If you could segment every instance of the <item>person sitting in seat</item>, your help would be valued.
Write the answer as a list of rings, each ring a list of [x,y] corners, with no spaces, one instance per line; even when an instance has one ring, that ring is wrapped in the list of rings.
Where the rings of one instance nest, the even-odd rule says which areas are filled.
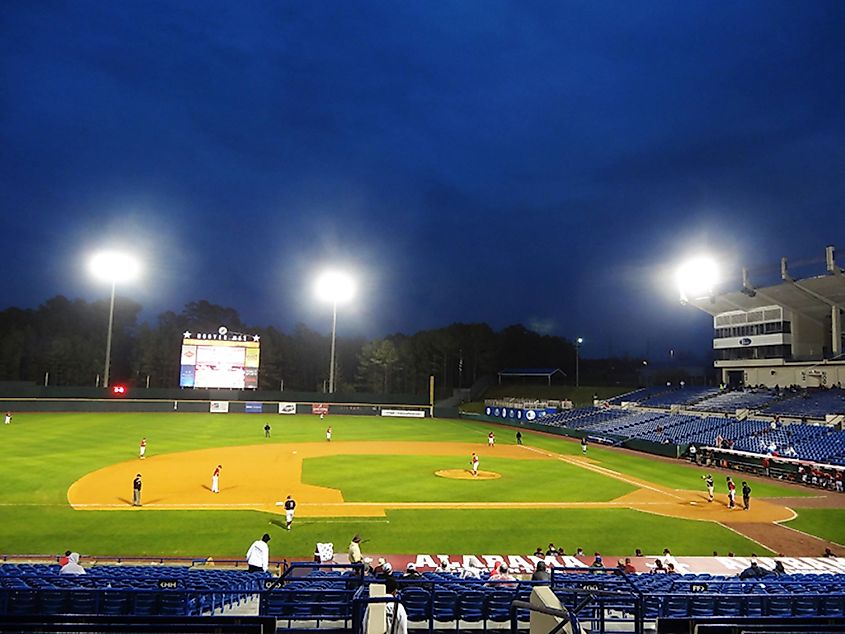
[[[68,557],[68,563],[63,566],[60,570],[60,575],[83,575],[87,573],[79,563],[80,554],[72,551]]]
[[[744,570],[738,575],[741,580],[752,579],[759,579],[764,577],[768,574],[767,571],[758,566],[758,564],[756,561],[752,561],[749,567]]]
[[[488,581],[498,582],[494,584],[489,584],[498,587],[516,587],[516,578],[510,574],[507,565],[501,564],[498,568],[498,570],[489,577]],[[511,583],[500,583],[502,582],[513,582]]]
[[[551,581],[551,575],[544,560],[539,562],[538,562],[535,570],[532,576],[532,581]]]

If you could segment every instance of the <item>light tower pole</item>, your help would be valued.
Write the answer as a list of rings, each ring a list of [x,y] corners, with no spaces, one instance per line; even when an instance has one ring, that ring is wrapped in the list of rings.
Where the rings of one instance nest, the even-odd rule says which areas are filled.
[[[576,384],[576,388],[580,387],[580,374],[579,370],[580,352],[580,348],[583,342],[583,338],[579,336],[576,340],[575,350],[576,354],[575,356]]]
[[[355,286],[351,277],[344,273],[336,271],[329,271],[324,273],[317,279],[316,292],[319,298],[332,303],[332,321],[329,380],[328,393],[333,395],[336,385],[336,342],[337,320],[337,304],[350,300],[355,293]]]

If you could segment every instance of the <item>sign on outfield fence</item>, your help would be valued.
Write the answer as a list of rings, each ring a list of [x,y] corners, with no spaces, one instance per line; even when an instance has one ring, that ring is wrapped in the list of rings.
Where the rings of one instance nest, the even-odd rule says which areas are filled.
[[[425,417],[425,410],[391,409],[381,409],[381,416],[392,417],[408,417],[421,418]]]
[[[229,401],[210,401],[210,413],[228,413],[229,409]]]
[[[288,415],[292,414],[296,414],[296,403],[286,402],[278,402],[278,413]]]

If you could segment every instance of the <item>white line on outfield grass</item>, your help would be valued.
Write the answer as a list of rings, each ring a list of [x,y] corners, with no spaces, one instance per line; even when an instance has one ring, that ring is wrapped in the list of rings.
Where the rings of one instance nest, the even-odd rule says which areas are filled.
[[[628,484],[653,491],[680,500],[681,497],[662,489],[650,485],[644,482],[632,480],[629,476],[605,467],[582,462],[581,461],[535,448],[522,445],[524,449],[555,458],[568,464],[594,471],[620,480]]]

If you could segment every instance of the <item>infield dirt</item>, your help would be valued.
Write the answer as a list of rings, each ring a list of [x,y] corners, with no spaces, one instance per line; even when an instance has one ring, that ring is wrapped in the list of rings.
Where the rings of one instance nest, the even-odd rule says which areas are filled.
[[[517,509],[532,508],[627,508],[671,517],[728,523],[734,526],[746,523],[760,525],[792,519],[796,514],[784,505],[754,499],[751,510],[729,509],[724,494],[710,504],[704,491],[674,490],[602,467],[587,457],[563,455],[523,446],[505,445],[489,448],[472,443],[380,442],[328,442],[228,447],[167,454],[117,463],[87,474],[72,484],[68,491],[68,501],[77,510],[250,509],[268,512],[282,512],[277,505],[288,494],[297,499],[297,516],[383,516],[388,508],[476,508],[480,509],[501,508]],[[302,462],[307,458],[337,455],[415,455],[444,456],[443,466],[461,466],[474,450],[484,462],[486,457],[541,461],[559,460],[636,486],[637,490],[614,500],[603,502],[346,502],[339,489],[311,485],[302,482]],[[131,483],[137,472],[143,475],[143,508],[131,509]],[[211,493],[211,473],[217,464],[223,465],[219,493]]]

